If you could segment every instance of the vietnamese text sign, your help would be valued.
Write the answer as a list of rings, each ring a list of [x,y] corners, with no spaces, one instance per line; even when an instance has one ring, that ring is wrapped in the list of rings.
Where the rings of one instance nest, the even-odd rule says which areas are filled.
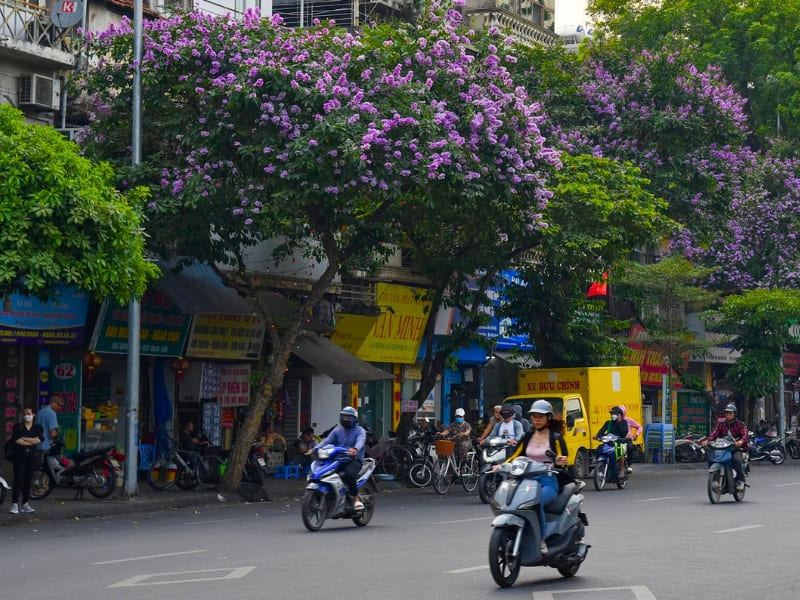
[[[186,356],[196,358],[231,359],[259,359],[266,329],[263,320],[256,316],[246,315],[196,315],[193,319]]]
[[[248,406],[250,399],[250,365],[246,363],[241,364],[226,364],[220,366],[220,388],[216,396],[219,402],[221,407],[225,407]]]
[[[80,345],[84,342],[85,325],[89,302],[88,294],[73,288],[62,288],[44,303],[34,297],[17,294],[10,294],[11,307],[10,311],[0,311],[0,342],[16,344],[61,345]]]

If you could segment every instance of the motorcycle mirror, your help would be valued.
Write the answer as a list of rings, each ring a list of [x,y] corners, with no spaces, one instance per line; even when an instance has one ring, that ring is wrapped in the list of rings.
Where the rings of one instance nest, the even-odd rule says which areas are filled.
[[[555,459],[556,457],[556,453],[549,449],[545,453],[548,458]]]

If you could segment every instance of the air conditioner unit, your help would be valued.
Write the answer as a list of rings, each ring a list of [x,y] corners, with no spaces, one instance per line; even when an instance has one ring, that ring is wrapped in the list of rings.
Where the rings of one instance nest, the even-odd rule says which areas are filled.
[[[57,131],[64,136],[67,140],[72,141],[76,141],[77,134],[83,128],[74,127],[72,128],[56,128],[56,132]]]
[[[33,107],[44,110],[58,110],[60,94],[60,81],[55,79],[37,74],[26,74],[20,76],[19,91],[19,105],[22,107]]]

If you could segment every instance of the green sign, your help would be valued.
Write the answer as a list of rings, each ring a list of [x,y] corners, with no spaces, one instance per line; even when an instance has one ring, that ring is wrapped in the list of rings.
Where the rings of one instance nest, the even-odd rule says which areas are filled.
[[[64,436],[66,454],[70,454],[78,450],[80,446],[81,404],[81,390],[82,380],[81,373],[82,363],[79,359],[71,360],[54,360],[50,368],[49,391],[51,397],[58,395],[64,399],[64,409],[57,415],[59,431]]]
[[[191,317],[180,312],[162,291],[157,289],[147,291],[141,302],[140,333],[140,354],[150,356],[175,357],[183,355],[191,321]],[[97,321],[90,348],[98,353],[127,354],[128,346],[128,309],[106,300],[103,305]]]
[[[677,435],[682,436],[690,433],[700,434],[704,436],[709,434],[709,402],[702,394],[682,392],[677,393]]]

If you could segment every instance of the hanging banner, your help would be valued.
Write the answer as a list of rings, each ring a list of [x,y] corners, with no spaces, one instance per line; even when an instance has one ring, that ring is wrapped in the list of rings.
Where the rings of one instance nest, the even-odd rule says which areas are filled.
[[[72,288],[62,288],[44,303],[34,297],[11,293],[2,304],[7,310],[0,311],[0,343],[72,346],[83,345],[86,333],[86,320],[89,303],[88,293]]]
[[[254,360],[259,359],[266,330],[265,323],[259,317],[251,315],[212,315],[202,314],[194,317],[189,337],[189,341],[186,353],[186,357],[237,360],[246,359]]]

